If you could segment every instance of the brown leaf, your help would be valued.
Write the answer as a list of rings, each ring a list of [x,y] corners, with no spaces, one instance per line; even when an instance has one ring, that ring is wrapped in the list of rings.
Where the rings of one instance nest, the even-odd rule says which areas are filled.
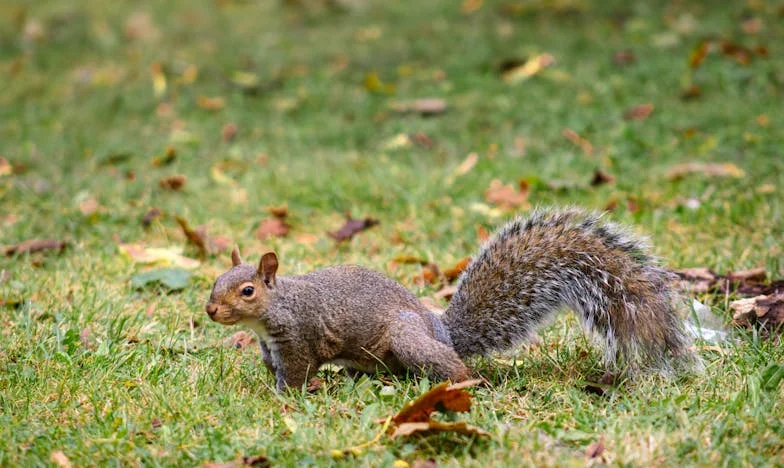
[[[418,459],[413,461],[410,468],[437,468],[438,466],[435,460],[431,458],[432,459]]]
[[[596,169],[590,183],[591,186],[596,186],[613,183],[615,181],[615,177],[607,173],[600,169]]]
[[[61,468],[69,468],[72,466],[70,461],[67,457],[62,450],[58,450],[51,453],[50,457],[50,461],[56,465]]]
[[[344,225],[336,231],[326,233],[338,242],[348,241],[355,235],[374,226],[379,224],[378,220],[368,217],[361,219],[354,219],[348,216]]]
[[[391,106],[394,111],[402,113],[417,113],[424,116],[431,116],[440,114],[445,112],[448,107],[445,100],[438,98],[425,98],[406,102],[394,103]]]
[[[226,347],[230,347],[238,349],[245,348],[255,343],[257,339],[255,334],[242,330],[235,333],[229,337],[224,340],[224,344]]]
[[[689,58],[689,64],[692,69],[698,68],[702,63],[707,55],[709,51],[710,46],[710,42],[705,40],[701,40],[698,44],[692,51]]]
[[[700,87],[696,85],[692,85],[687,88],[681,92],[680,98],[685,101],[693,100],[698,98],[702,96],[702,91]]]
[[[745,177],[745,172],[733,163],[710,163],[690,162],[675,165],[668,170],[667,177],[670,180],[678,180],[688,175],[695,174],[699,174],[712,177],[726,177],[741,178]]]
[[[45,250],[56,250],[60,253],[66,246],[66,242],[52,239],[31,239],[12,246],[8,246],[3,249],[6,256],[10,256],[16,254],[32,253]]]
[[[90,197],[85,200],[79,203],[79,209],[81,213],[85,216],[91,215],[95,213],[100,209],[100,205],[94,197]]]
[[[312,377],[309,381],[307,388],[307,392],[311,393],[315,393],[316,392],[322,387],[323,381],[323,380],[317,377]]]
[[[485,227],[481,225],[477,225],[476,228],[477,238],[480,242],[484,242],[488,240],[490,237],[490,235],[488,231]]]
[[[429,420],[431,414],[435,411],[440,411],[447,410],[457,412],[466,412],[470,410],[470,404],[471,394],[465,391],[465,388],[478,384],[482,380],[469,380],[451,385],[447,382],[444,382],[434,387],[429,391],[419,397],[415,400],[408,403],[391,420],[398,425],[403,423],[420,422],[425,422]]]
[[[288,209],[286,205],[282,205],[280,206],[268,206],[267,208],[269,213],[273,216],[282,220],[288,217]]]
[[[182,189],[185,184],[187,180],[186,176],[182,175],[176,175],[160,179],[159,183],[160,187],[167,190],[171,190],[176,191]]]
[[[636,57],[633,51],[627,49],[625,50],[617,51],[613,56],[613,63],[618,66],[623,66],[632,64],[636,62]]]
[[[648,118],[655,108],[654,104],[650,103],[646,103],[634,106],[633,106],[625,111],[623,115],[624,119],[629,120],[644,120]]]
[[[504,184],[498,179],[492,179],[490,186],[485,192],[485,198],[490,203],[506,209],[528,206],[527,200],[528,196],[528,192],[515,189],[512,184]]]
[[[598,441],[593,443],[588,446],[585,452],[585,455],[588,459],[601,457],[605,449],[605,438],[603,434]]]
[[[149,228],[153,221],[161,217],[163,213],[159,208],[153,207],[142,217],[142,224],[145,228]]]
[[[579,134],[572,130],[567,128],[562,131],[563,136],[581,149],[585,155],[590,156],[593,154],[593,148],[591,143],[586,139],[582,138]]]
[[[445,285],[432,296],[438,299],[444,299],[449,300],[456,293],[457,287],[453,285]]]
[[[157,429],[163,426],[162,422],[159,418],[155,417],[151,422],[151,426],[153,429]]]
[[[471,261],[471,257],[466,257],[458,261],[454,266],[453,266],[444,270],[443,274],[445,278],[449,283],[457,279],[463,271],[467,268]]]
[[[416,433],[427,434],[439,432],[453,432],[466,435],[472,435],[490,437],[490,434],[482,429],[468,424],[464,421],[448,422],[444,422],[433,420],[429,420],[424,422],[408,422],[399,424],[394,430],[391,435],[392,440],[398,437],[407,436]]]
[[[192,229],[187,221],[183,218],[179,216],[176,216],[176,221],[181,228],[188,241],[198,249],[200,258],[203,260],[209,252],[209,242],[206,235],[206,229],[204,228],[196,230]]]
[[[284,237],[290,232],[290,225],[283,220],[285,219],[278,217],[273,217],[262,220],[256,231],[256,238],[260,240],[264,240],[270,237]]]
[[[409,139],[414,143],[424,148],[429,149],[433,147],[434,143],[432,139],[428,136],[422,132],[417,132],[409,136]]]
[[[226,123],[222,128],[221,134],[223,141],[228,142],[233,141],[236,136],[238,132],[238,126],[233,123]]]
[[[176,159],[177,152],[173,146],[169,145],[162,156],[156,156],[152,161],[152,166],[156,167],[160,167],[167,166],[173,163]]]
[[[268,467],[272,465],[266,456],[258,456],[244,456],[228,462],[208,462],[203,464],[201,468],[240,468],[244,466]]]
[[[779,332],[784,324],[784,292],[778,292],[778,293],[733,301],[729,304],[730,308],[733,312],[733,322],[735,325],[749,328],[758,328],[762,331],[764,336],[768,336],[772,332]]]
[[[751,61],[753,57],[753,52],[745,47],[726,41],[722,41],[720,44],[721,51],[724,56],[733,60],[742,65],[748,65]]]
[[[221,97],[214,97],[200,96],[197,103],[200,108],[210,111],[219,111],[225,107],[225,99]]]
[[[421,273],[417,275],[414,279],[415,284],[422,286],[426,284],[437,284],[441,278],[441,274],[438,266],[433,263],[426,263],[422,268]]]
[[[420,257],[416,257],[411,255],[399,255],[394,257],[393,257],[392,261],[399,264],[416,264],[425,265],[429,263],[428,260]]]
[[[703,267],[698,268],[692,268],[677,270],[673,272],[681,279],[681,287],[688,291],[698,293],[704,293],[709,291],[720,277],[710,269]]]

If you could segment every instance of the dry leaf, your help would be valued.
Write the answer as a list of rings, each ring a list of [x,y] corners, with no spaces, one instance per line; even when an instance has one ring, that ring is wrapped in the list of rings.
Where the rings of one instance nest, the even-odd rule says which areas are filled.
[[[590,183],[591,186],[596,186],[613,183],[615,181],[615,177],[605,172],[600,169],[596,169]]]
[[[567,128],[562,131],[563,136],[569,140],[576,145],[579,146],[585,155],[590,156],[593,154],[593,148],[591,143],[587,140],[583,138],[573,130]]]
[[[478,160],[478,154],[472,151],[466,158],[454,171],[454,175],[463,175],[467,173],[477,164]]]
[[[272,465],[266,456],[258,456],[244,456],[228,462],[208,462],[203,464],[201,468],[240,468],[245,466],[268,467]]]
[[[384,83],[380,78],[376,72],[371,72],[366,75],[364,82],[364,86],[367,91],[375,93],[384,94],[393,94],[395,91],[395,86],[391,84]]]
[[[219,111],[225,107],[225,102],[224,98],[220,97],[214,97],[200,96],[198,99],[198,106],[203,109],[210,111]]]
[[[323,380],[317,377],[312,377],[309,381],[307,388],[307,392],[312,393],[318,392],[317,391],[321,388],[323,384]]]
[[[506,66],[502,65],[502,79],[509,83],[515,83],[523,81],[537,74],[546,68],[552,66],[555,62],[554,58],[551,54],[545,53],[531,58],[522,63],[515,65],[510,65],[508,61]]]
[[[433,294],[433,298],[440,299],[450,300],[453,295],[457,292],[457,286],[451,285],[444,285],[440,290]]]
[[[153,206],[142,218],[142,224],[145,228],[149,228],[154,220],[160,218],[163,214],[161,210]]]
[[[238,130],[237,124],[232,123],[228,123],[223,126],[221,133],[223,141],[228,142],[232,141],[236,137]]]
[[[425,460],[421,459],[417,459],[411,464],[411,468],[437,468],[438,466],[435,460],[433,459],[427,459]]]
[[[176,221],[181,228],[188,241],[198,249],[200,258],[203,260],[206,255],[211,252],[209,241],[206,234],[206,227],[203,226],[195,230],[191,228],[187,220],[179,216],[176,216]]]
[[[159,183],[160,187],[167,190],[171,190],[176,191],[182,189],[185,184],[187,180],[186,176],[182,175],[175,175],[173,176],[167,177],[160,179]]]
[[[284,237],[290,232],[290,225],[285,222],[284,218],[278,217],[273,217],[262,220],[256,231],[256,238],[260,240],[264,240],[270,237]]]
[[[355,235],[374,226],[379,224],[378,220],[368,217],[361,219],[354,219],[347,215],[347,220],[341,228],[336,231],[326,233],[338,242],[348,241]]]
[[[424,116],[431,116],[440,114],[445,112],[448,107],[445,100],[438,98],[426,98],[412,101],[395,103],[391,104],[392,109],[397,112],[404,113],[417,113]]]
[[[709,41],[703,40],[698,43],[698,45],[691,51],[689,59],[690,68],[694,69],[698,68],[702,63],[707,55],[709,51],[710,45]]]
[[[699,98],[702,94],[702,91],[700,87],[696,85],[692,85],[682,91],[680,96],[682,100],[687,101]]]
[[[588,446],[585,452],[585,455],[588,459],[601,457],[605,449],[605,438],[603,434],[598,441],[593,443]]]
[[[681,288],[688,291],[698,293],[706,293],[711,289],[718,279],[718,275],[708,268],[702,267],[697,268],[692,268],[673,271],[680,279]]]
[[[417,132],[409,136],[410,141],[424,148],[429,149],[433,147],[434,143],[432,139],[428,136],[422,132]]]
[[[508,209],[519,207],[527,207],[528,191],[517,189],[511,184],[503,184],[498,178],[491,181],[490,186],[485,192],[485,198],[489,203]]]
[[[11,175],[13,172],[13,167],[8,160],[0,156],[0,177],[3,176]]]
[[[188,269],[193,269],[199,266],[200,262],[197,260],[182,256],[182,248],[178,246],[176,247],[162,248],[146,247],[140,243],[122,243],[117,246],[120,252],[135,263],[140,264],[166,267],[170,266]]]
[[[784,322],[784,292],[779,292],[769,295],[765,295],[734,301],[729,304],[730,308],[733,312],[733,324],[749,328],[759,328],[763,332],[763,336],[767,336],[772,332],[776,332],[780,331]]]
[[[427,259],[410,255],[399,255],[394,257],[393,257],[392,261],[399,264],[414,264],[425,265],[429,263]]]
[[[398,424],[391,435],[392,439],[417,433],[427,434],[439,432],[453,432],[466,435],[472,435],[490,437],[490,434],[482,429],[468,424],[464,421],[448,422],[431,420],[424,422],[410,422]]]
[[[62,251],[66,246],[66,242],[52,239],[34,239],[30,240],[27,240],[15,245],[4,247],[4,252],[6,256],[17,255],[27,253],[32,253],[45,250],[57,250],[58,253]]]
[[[613,63],[618,66],[623,66],[632,64],[636,62],[636,57],[632,50],[623,50],[616,52],[613,56]]]
[[[444,270],[443,273],[444,276],[447,281],[451,282],[457,279],[463,271],[467,268],[471,261],[471,257],[466,257],[458,261],[454,266],[453,266]]]
[[[438,266],[432,263],[428,263],[422,266],[421,273],[417,275],[414,279],[414,283],[419,286],[423,286],[426,284],[436,284],[440,281],[441,275]]]
[[[240,330],[224,340],[224,346],[238,349],[245,348],[255,343],[257,339],[256,334],[242,330]]]
[[[72,466],[70,461],[63,451],[58,450],[51,453],[50,457],[50,461],[57,465],[58,467],[63,468],[69,468]]]
[[[629,120],[643,120],[648,118],[653,111],[655,107],[652,103],[647,103],[634,106],[626,110],[623,115],[624,119]]]
[[[474,12],[478,10],[483,6],[484,0],[463,0],[461,7],[461,12],[464,14],[469,14]]]
[[[470,410],[470,404],[471,394],[465,391],[464,389],[482,382],[478,380],[469,380],[455,384],[450,384],[446,382],[441,383],[419,397],[415,400],[408,403],[392,418],[393,423],[398,424],[414,422],[425,422],[429,420],[431,414],[435,411],[443,409],[455,412],[466,412]]]
[[[79,209],[82,214],[86,216],[91,215],[95,213],[100,209],[100,205],[94,197],[90,197],[79,203]]]
[[[692,174],[700,174],[712,177],[726,177],[741,178],[745,177],[745,172],[733,163],[707,163],[692,162],[675,165],[668,170],[667,177],[670,180],[677,180]]]
[[[155,167],[160,167],[167,166],[173,163],[176,159],[176,150],[173,146],[169,145],[162,156],[156,156],[152,161],[152,165]]]

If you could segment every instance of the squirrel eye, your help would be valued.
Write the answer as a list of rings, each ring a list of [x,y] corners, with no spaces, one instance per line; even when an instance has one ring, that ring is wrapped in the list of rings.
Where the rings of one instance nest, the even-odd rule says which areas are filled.
[[[241,290],[241,294],[246,297],[249,296],[253,295],[254,291],[254,288],[251,286],[246,286]]]

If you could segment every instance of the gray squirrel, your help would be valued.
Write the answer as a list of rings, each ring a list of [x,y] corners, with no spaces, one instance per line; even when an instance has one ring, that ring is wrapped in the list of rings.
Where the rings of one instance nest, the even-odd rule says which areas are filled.
[[[677,297],[672,288],[673,275],[659,266],[658,261],[648,253],[645,242],[598,214],[575,208],[537,209],[527,217],[511,220],[486,242],[459,279],[457,289],[446,311],[440,316],[430,311],[403,286],[379,273],[357,266],[334,266],[291,277],[277,277],[278,261],[275,253],[264,253],[258,266],[242,262],[236,245],[232,253],[233,268],[217,278],[205,310],[212,320],[226,325],[243,324],[258,333],[264,364],[275,375],[278,392],[290,387],[299,388],[325,363],[336,363],[355,371],[368,372],[384,370],[399,374],[408,371],[440,380],[463,381],[470,375],[462,359],[509,349],[529,339],[561,309],[575,310],[584,329],[603,345],[605,365],[611,370],[632,374],[649,369],[671,374],[678,370],[699,368],[700,364],[675,307]]]

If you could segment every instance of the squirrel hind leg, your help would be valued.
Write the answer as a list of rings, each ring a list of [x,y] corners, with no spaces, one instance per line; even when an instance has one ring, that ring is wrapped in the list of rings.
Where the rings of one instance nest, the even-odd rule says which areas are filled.
[[[429,333],[427,325],[419,315],[411,312],[402,312],[394,325],[390,329],[390,351],[404,368],[417,374],[423,373],[436,380],[450,380],[454,383],[468,379],[468,369],[452,348],[448,345],[438,340]]]

